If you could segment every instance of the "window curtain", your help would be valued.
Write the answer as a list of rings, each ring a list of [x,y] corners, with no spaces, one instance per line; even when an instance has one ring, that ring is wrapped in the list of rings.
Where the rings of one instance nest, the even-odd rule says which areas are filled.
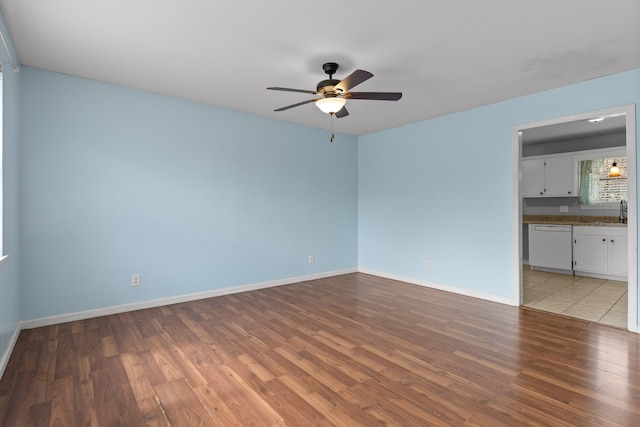
[[[580,161],[579,193],[578,196],[580,205],[591,205],[597,203],[599,191],[599,172],[604,163],[604,159],[595,159],[591,160]]]

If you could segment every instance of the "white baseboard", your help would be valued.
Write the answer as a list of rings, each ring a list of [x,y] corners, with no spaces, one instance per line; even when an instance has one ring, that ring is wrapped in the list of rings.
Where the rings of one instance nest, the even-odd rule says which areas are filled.
[[[5,370],[18,338],[21,328],[21,324],[17,324],[15,329],[10,339],[9,344],[2,355],[0,359],[0,379],[2,379]]]
[[[449,292],[466,296],[499,303],[514,306],[519,306],[518,302],[512,298],[504,297],[486,293],[437,283],[421,279],[412,278],[364,268],[359,268],[359,272],[372,275],[413,284],[426,287]]]
[[[56,324],[137,310],[231,294],[319,279],[357,272],[409,283],[430,288],[512,306],[519,306],[518,302],[514,299],[437,283],[425,280],[392,274],[365,268],[351,268],[309,275],[250,284],[190,294],[176,296],[90,310],[22,321],[16,328],[9,347],[2,356],[0,360],[0,374],[4,371],[21,329],[28,329]],[[640,323],[634,328],[629,328],[630,332],[640,333]]]
[[[358,268],[348,268],[350,269],[337,270],[321,273],[262,282],[207,291],[139,302],[59,315],[23,321],[19,324],[21,329],[28,329],[58,324],[72,321],[88,319],[103,316],[137,310],[185,302],[219,296],[249,291],[319,279],[357,272]]]

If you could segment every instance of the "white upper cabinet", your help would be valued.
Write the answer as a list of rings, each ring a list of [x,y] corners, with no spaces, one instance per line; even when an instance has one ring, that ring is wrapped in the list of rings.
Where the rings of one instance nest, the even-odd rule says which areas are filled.
[[[523,197],[577,197],[576,184],[576,178],[573,157],[565,155],[563,156],[550,156],[542,158],[538,157],[530,159],[526,159],[522,161],[522,193]]]
[[[545,190],[545,166],[544,159],[539,159],[535,160],[526,160],[522,162],[522,182],[521,184],[523,197],[543,197]]]
[[[575,177],[574,172],[574,166],[573,157],[555,157],[545,159],[545,196],[550,197],[570,197],[577,196],[574,186]]]

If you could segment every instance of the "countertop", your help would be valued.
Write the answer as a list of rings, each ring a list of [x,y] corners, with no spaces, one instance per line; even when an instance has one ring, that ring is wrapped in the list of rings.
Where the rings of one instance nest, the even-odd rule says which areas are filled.
[[[551,224],[566,225],[589,226],[598,226],[627,227],[627,223],[619,223],[619,220],[617,216],[586,216],[564,215],[523,215],[523,220],[521,221],[525,224]]]

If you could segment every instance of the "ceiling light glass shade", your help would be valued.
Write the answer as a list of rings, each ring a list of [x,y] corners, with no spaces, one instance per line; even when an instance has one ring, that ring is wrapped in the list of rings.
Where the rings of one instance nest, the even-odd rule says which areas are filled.
[[[330,97],[328,98],[324,98],[317,101],[315,103],[318,108],[325,113],[329,114],[333,114],[339,111],[343,108],[346,103],[346,99],[342,98],[334,97]]]
[[[616,162],[613,162],[609,172],[609,177],[617,177],[621,176],[621,172]]]

